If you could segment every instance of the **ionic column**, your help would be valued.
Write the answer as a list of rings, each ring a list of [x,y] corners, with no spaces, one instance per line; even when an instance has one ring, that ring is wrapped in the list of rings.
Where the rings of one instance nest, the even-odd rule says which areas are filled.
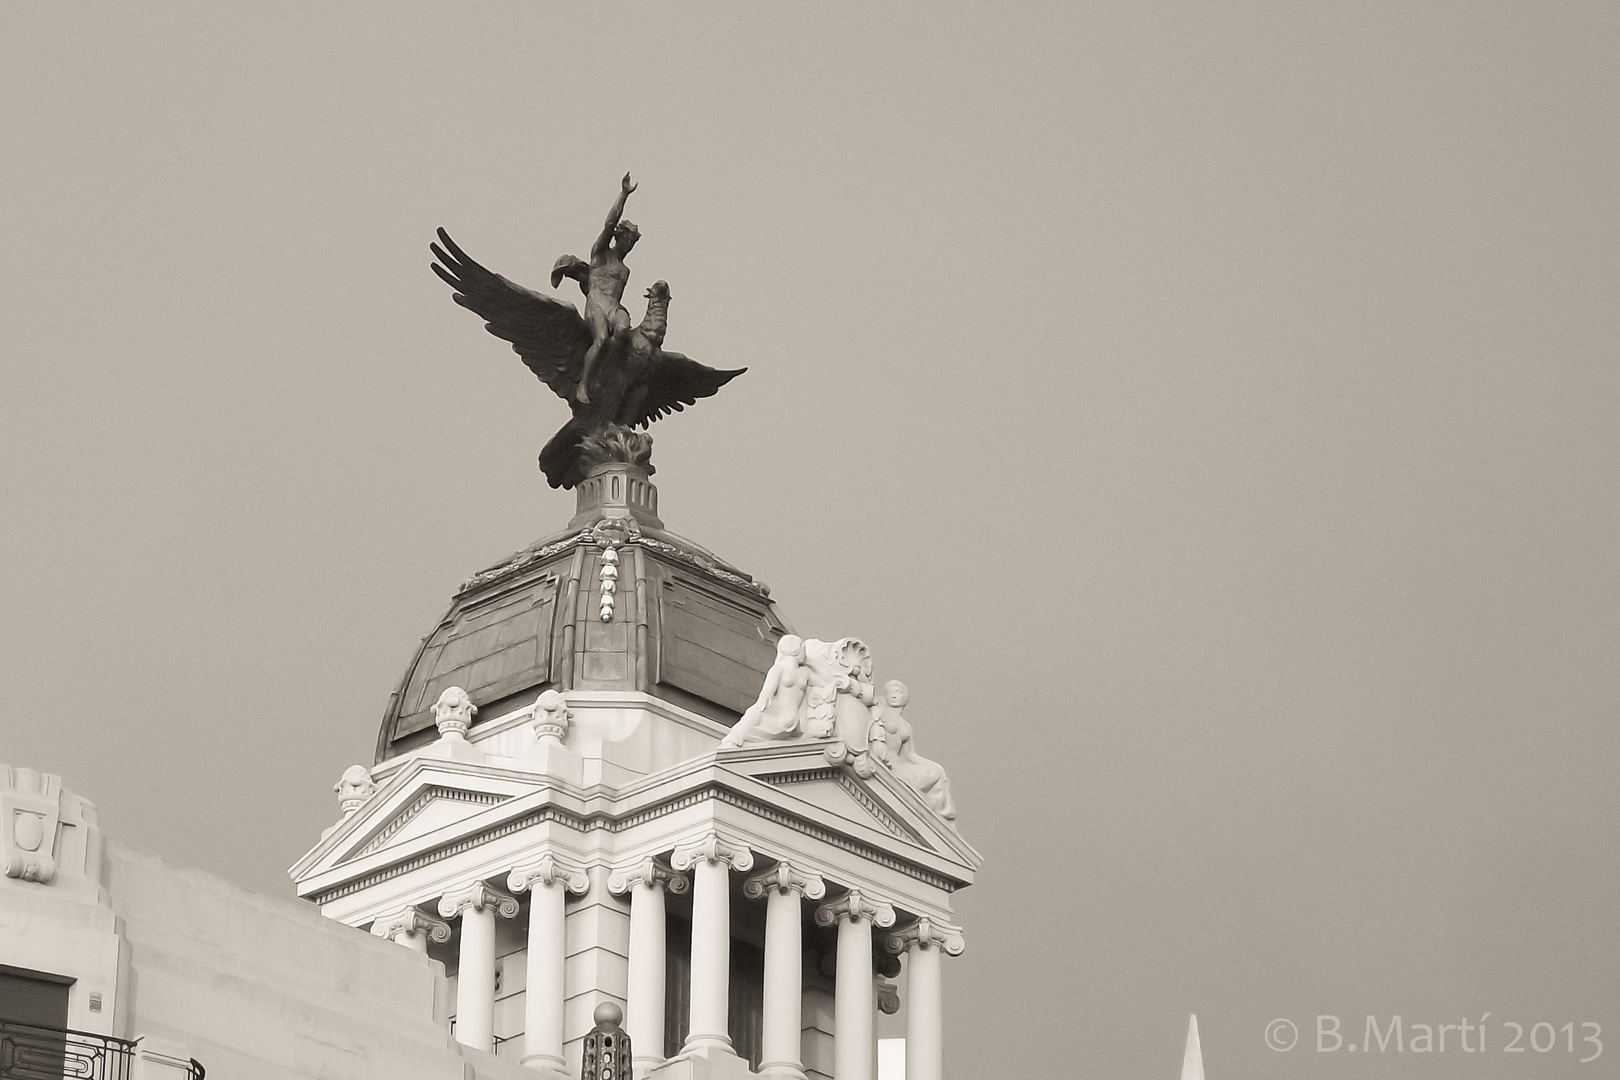
[[[497,912],[504,918],[514,917],[520,907],[514,898],[479,880],[444,896],[439,901],[439,913],[447,919],[461,917],[461,930],[457,998],[456,1037],[462,1044],[491,1053],[494,1049],[493,1023],[495,975],[495,919]]]
[[[393,914],[377,919],[371,929],[371,934],[393,941],[419,953],[426,953],[429,939],[443,944],[451,938],[452,930],[449,924],[424,913],[414,906],[408,906]]]
[[[767,897],[761,1058],[760,1075],[785,1079],[804,1080],[801,1039],[803,984],[801,898],[820,899],[826,894],[823,880],[782,860],[775,868],[744,881],[744,894],[751,898]]]
[[[533,862],[518,866],[508,875],[507,886],[514,892],[531,892],[527,940],[527,981],[525,989],[525,1048],[522,1065],[565,1077],[567,1070],[563,1054],[566,990],[565,893],[580,895],[587,891],[590,879],[583,869],[562,862],[548,854]]]
[[[753,856],[746,847],[732,844],[712,833],[702,840],[676,848],[670,860],[675,869],[693,872],[693,912],[689,1033],[682,1052],[704,1051],[734,1053],[728,1031],[729,931],[729,871],[745,872],[753,867]]]
[[[870,899],[855,888],[845,895],[818,908],[814,917],[820,926],[838,925],[834,1013],[835,1071],[836,1080],[874,1080],[875,1010],[872,946],[872,925],[887,927],[894,925],[895,913],[891,905]]]
[[[686,878],[654,859],[648,858],[611,874],[608,889],[616,895],[630,894],[630,917],[626,1032],[630,1039],[636,1078],[663,1062],[666,963],[665,890],[681,894],[689,888]]]
[[[960,929],[923,918],[914,925],[890,935],[885,942],[888,950],[896,954],[906,953],[908,1003],[905,1080],[944,1080],[944,1063],[941,954],[961,955],[965,947]]]

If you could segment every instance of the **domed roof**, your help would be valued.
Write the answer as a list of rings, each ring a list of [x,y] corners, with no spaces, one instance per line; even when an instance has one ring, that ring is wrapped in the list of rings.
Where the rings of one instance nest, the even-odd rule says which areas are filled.
[[[487,721],[528,704],[546,689],[642,691],[729,724],[752,703],[774,658],[776,640],[791,629],[776,611],[766,587],[698,545],[665,530],[657,514],[657,491],[643,468],[617,463],[598,467],[578,488],[577,512],[563,531],[542,539],[463,582],[436,628],[423,639],[387,706],[377,741],[378,763],[437,738],[431,707],[448,686],[462,687]]]

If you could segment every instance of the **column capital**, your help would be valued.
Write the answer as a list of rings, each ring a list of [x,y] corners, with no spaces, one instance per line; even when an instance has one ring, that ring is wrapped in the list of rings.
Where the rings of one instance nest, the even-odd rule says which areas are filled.
[[[751,899],[758,899],[770,891],[796,892],[809,899],[818,900],[825,896],[825,882],[821,877],[792,864],[786,860],[781,860],[775,867],[746,879],[743,886],[744,895]]]
[[[631,892],[636,885],[662,885],[669,893],[682,894],[690,888],[686,877],[654,857],[647,857],[635,862],[614,869],[608,879],[607,886],[610,893],[620,895]]]
[[[891,927],[897,918],[893,905],[875,899],[865,894],[858,889],[852,888],[842,896],[819,906],[815,912],[815,922],[820,926],[829,927],[841,920],[865,920],[878,927]]]
[[[674,849],[670,861],[674,869],[683,871],[691,869],[699,862],[722,863],[739,872],[745,872],[753,868],[754,862],[753,855],[746,845],[724,838],[716,832],[710,832],[698,839],[678,846]]]
[[[514,918],[519,910],[518,900],[482,880],[476,880],[460,888],[446,893],[439,900],[438,908],[440,915],[447,919],[458,917],[468,910],[477,911],[492,909],[503,918]]]
[[[947,924],[937,922],[925,916],[910,925],[886,936],[884,945],[890,953],[901,954],[913,947],[922,948],[937,948],[952,956],[959,956],[966,950],[961,928]]]
[[[379,917],[372,925],[371,931],[373,935],[395,942],[401,934],[425,934],[434,942],[444,943],[451,939],[452,929],[448,923],[425,913],[414,905],[405,907],[391,914]]]
[[[579,896],[585,894],[589,887],[589,876],[583,868],[548,853],[534,860],[516,866],[507,877],[507,887],[515,893],[529,890],[536,885],[549,886],[561,885],[569,892]]]

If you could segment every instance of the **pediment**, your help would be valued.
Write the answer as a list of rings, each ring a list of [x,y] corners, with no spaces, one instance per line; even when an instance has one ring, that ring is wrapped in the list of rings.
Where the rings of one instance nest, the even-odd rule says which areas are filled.
[[[484,808],[503,801],[511,796],[435,785],[423,787],[410,802],[398,810],[396,814],[375,828],[364,842],[347,853],[348,858],[364,856],[393,845],[405,843],[417,837],[464,819]]]
[[[288,871],[298,880],[395,847],[403,848],[431,833],[453,832],[458,823],[472,819],[492,807],[529,792],[536,785],[514,779],[510,772],[468,764],[419,759],[395,775],[351,817],[343,821]]]
[[[724,755],[726,767],[766,784],[810,808],[828,823],[845,822],[882,833],[904,846],[918,847],[975,868],[983,858],[959,836],[953,824],[938,815],[919,795],[880,764],[869,777],[863,777],[847,765],[829,763],[816,746],[800,744],[791,751],[743,750]]]

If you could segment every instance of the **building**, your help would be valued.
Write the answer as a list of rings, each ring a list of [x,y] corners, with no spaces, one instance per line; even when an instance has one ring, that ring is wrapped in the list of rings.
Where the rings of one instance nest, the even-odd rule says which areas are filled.
[[[601,1005],[621,1007],[638,1078],[819,1077],[873,1080],[880,1011],[904,1028],[906,1080],[943,1080],[942,959],[963,949],[950,894],[972,882],[981,858],[957,833],[944,770],[915,753],[900,683],[874,687],[872,657],[857,638],[799,639],[762,585],[708,551],[663,529],[648,471],[630,462],[598,464],[578,487],[577,513],[564,529],[466,581],[412,660],[384,715],[374,765],[348,769],[337,788],[343,818],[289,871],[306,906],[268,899],[102,841],[90,805],[25,769],[4,772],[0,936],[0,1012],[79,1041],[107,1040],[96,1059],[146,1075],[289,1077],[575,1077]]]

